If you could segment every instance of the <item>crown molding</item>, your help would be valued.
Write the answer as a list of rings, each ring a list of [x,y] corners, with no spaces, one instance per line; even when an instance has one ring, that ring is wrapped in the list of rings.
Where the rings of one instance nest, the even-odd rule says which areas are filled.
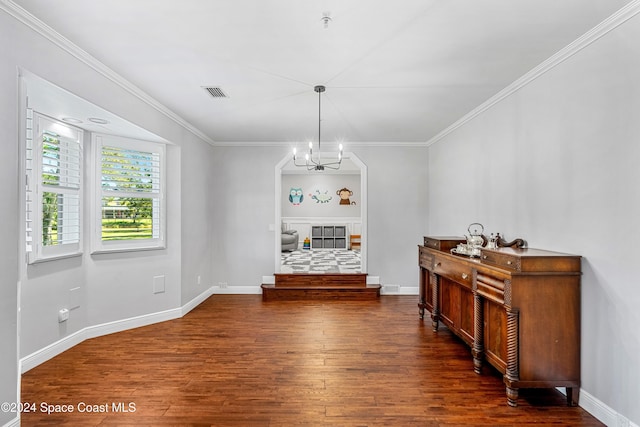
[[[577,39],[562,49],[542,63],[521,77],[455,122],[438,134],[426,142],[426,147],[431,146],[493,106],[500,102],[531,82],[557,66],[596,41],[639,13],[640,13],[640,0],[633,0],[625,6]]]
[[[307,142],[301,141],[266,141],[262,142],[258,141],[216,141],[215,146],[226,147],[292,147],[298,145],[306,146]],[[357,141],[343,141],[344,148],[351,147],[425,147],[427,146],[426,142],[420,141],[414,142],[392,141],[375,142]],[[328,145],[331,143],[326,141],[322,144]],[[331,150],[322,150],[325,151],[333,151]]]
[[[474,109],[432,138],[425,142],[348,142],[353,146],[380,146],[427,147],[439,141],[474,118],[563,62],[636,15],[640,12],[640,0],[634,0],[589,31]],[[199,138],[215,146],[253,146],[270,147],[292,145],[288,142],[216,142],[198,129],[153,98],[66,38],[42,21],[11,0],[0,0],[0,9],[35,31],[91,68],[169,118]]]
[[[11,0],[0,0],[0,10],[2,10],[17,20],[41,35],[51,42],[111,81],[124,89],[161,113],[199,138],[212,145],[216,144],[211,138],[156,100],[139,88],[127,80],[56,31],[44,22]]]

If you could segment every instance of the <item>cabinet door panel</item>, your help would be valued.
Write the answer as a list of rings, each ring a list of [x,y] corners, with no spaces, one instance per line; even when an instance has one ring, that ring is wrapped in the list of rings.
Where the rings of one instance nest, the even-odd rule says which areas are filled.
[[[419,302],[423,303],[424,302],[426,310],[432,313],[433,311],[433,285],[431,279],[430,272],[424,268],[420,268]]]
[[[433,310],[433,291],[434,285],[431,280],[430,276],[427,271],[426,278],[426,293],[425,298],[428,309],[431,311]]]
[[[466,340],[471,343],[473,342],[474,332],[474,300],[473,293],[466,289],[461,287],[460,291],[460,329],[466,336]]]
[[[454,329],[458,329],[460,322],[460,286],[453,282],[443,277],[439,280],[441,284],[440,289],[440,297],[441,301],[440,308],[440,314],[444,321],[448,322]]]
[[[486,358],[490,363],[503,373],[506,371],[507,351],[507,321],[506,310],[501,306],[485,299],[484,306],[484,343]]]

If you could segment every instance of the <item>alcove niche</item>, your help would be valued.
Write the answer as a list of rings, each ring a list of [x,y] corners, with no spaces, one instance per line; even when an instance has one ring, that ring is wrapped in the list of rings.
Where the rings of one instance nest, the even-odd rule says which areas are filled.
[[[342,166],[337,170],[312,171],[294,166],[290,154],[275,165],[275,182],[274,271],[279,274],[282,270],[281,256],[282,252],[281,240],[283,221],[286,228],[299,230],[299,247],[301,248],[305,237],[312,237],[311,225],[346,225],[347,248],[349,234],[359,234],[361,238],[360,254],[361,258],[361,273],[367,273],[367,167],[354,153],[344,152]],[[290,177],[299,177],[300,181],[311,186],[302,187],[303,202],[293,208],[293,203],[289,202],[289,195],[292,181]],[[340,204],[340,197],[337,192],[345,187],[353,192],[349,205]],[[283,212],[283,203],[291,204],[291,208]],[[292,210],[299,210],[299,214],[292,214]],[[355,183],[357,188],[346,187]],[[324,180],[323,177],[332,177]],[[341,181],[347,184],[340,185]],[[330,196],[331,200],[325,201]],[[327,153],[328,158],[332,155]]]

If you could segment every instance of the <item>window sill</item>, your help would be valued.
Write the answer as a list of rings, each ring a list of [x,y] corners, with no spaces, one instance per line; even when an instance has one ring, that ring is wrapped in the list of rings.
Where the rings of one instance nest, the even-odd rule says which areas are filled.
[[[54,261],[71,258],[81,257],[83,255],[83,251],[70,254],[63,254],[55,255],[44,257],[39,257],[35,259],[27,261],[29,265],[39,264],[47,262]]]
[[[116,253],[139,252],[145,251],[164,250],[166,249],[166,245],[162,245],[160,246],[152,246],[142,247],[144,246],[136,247],[122,247],[104,248],[96,249],[91,251],[91,255],[110,254]]]

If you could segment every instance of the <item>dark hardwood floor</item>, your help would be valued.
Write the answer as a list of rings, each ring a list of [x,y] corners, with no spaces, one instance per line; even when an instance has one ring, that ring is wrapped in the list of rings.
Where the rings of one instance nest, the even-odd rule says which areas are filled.
[[[285,301],[261,302],[261,295],[214,295],[183,318],[85,341],[79,345],[24,374],[22,381],[22,401],[37,404],[37,412],[22,414],[22,426],[68,425],[171,426],[368,426],[543,425],[598,426],[603,425],[579,407],[568,407],[563,395],[555,390],[521,390],[518,408],[507,407],[502,377],[489,367],[481,375],[474,374],[470,349],[443,327],[436,333],[432,332],[430,321],[418,319],[417,296],[384,296],[374,301]],[[43,405],[71,405],[74,413],[42,413]],[[78,412],[87,408],[102,412]]]

